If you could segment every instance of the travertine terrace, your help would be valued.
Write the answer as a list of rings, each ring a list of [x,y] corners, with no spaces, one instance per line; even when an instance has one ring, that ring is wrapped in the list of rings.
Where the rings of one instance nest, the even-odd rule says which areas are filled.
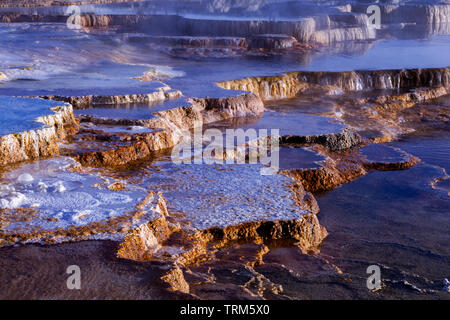
[[[448,58],[450,6],[446,1],[384,1],[380,4],[381,26],[373,26],[366,1],[324,1],[320,5],[309,1],[198,1],[183,5],[176,1],[59,1],[0,1],[0,254],[2,261],[13,261],[10,268],[20,270],[18,256],[45,249],[44,260],[61,259],[60,250],[93,257],[102,268],[109,263],[142,263],[153,280],[148,289],[127,298],[270,299],[338,298],[392,298],[427,293],[434,299],[446,294],[439,287],[448,265],[448,161],[450,66]],[[230,132],[263,131],[266,135],[236,143],[204,162],[211,139],[201,135],[199,148],[189,145],[189,161],[177,164],[172,153],[186,137],[211,130],[223,138]],[[387,277],[380,292],[366,291],[360,276],[373,261],[383,266]],[[255,149],[271,150],[278,146],[279,168],[270,174],[262,156],[256,164],[249,160]],[[50,298],[71,298],[71,293],[51,292]],[[410,259],[424,264],[410,269],[404,266]],[[38,286],[39,274],[30,276],[30,286]],[[80,292],[82,298],[97,298],[93,292]],[[81,14],[67,12],[70,4],[77,6]],[[0,289],[0,298],[11,293],[13,289]],[[127,295],[105,291],[106,298]],[[244,163],[231,164],[243,153]],[[108,261],[96,253],[106,249]],[[40,270],[49,279],[51,269]]]

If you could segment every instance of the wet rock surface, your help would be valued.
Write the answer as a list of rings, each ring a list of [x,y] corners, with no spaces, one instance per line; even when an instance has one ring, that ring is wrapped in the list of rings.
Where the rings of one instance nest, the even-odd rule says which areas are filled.
[[[321,4],[282,1],[256,1],[252,3],[235,4],[227,1],[214,3],[203,1],[188,5],[166,2],[151,1],[135,4],[123,5],[118,13],[110,14],[115,10],[106,10],[104,5],[86,7],[86,12],[82,11],[77,22],[84,28],[99,28],[118,27],[124,31],[135,30],[159,36],[176,36],[180,35],[194,37],[244,37],[251,47],[276,49],[291,46],[292,41],[264,37],[263,35],[283,35],[295,38],[298,42],[325,45],[346,41],[362,41],[373,40],[380,36],[389,36],[401,30],[406,34],[412,26],[418,29],[431,29],[429,33],[441,33],[448,34],[448,19],[449,5],[438,1],[425,4],[412,2],[391,4],[379,3],[382,27],[375,28],[369,21],[368,7],[372,4],[365,2],[356,2],[320,3]],[[18,8],[4,9],[0,18],[1,22],[57,22],[64,23],[67,19],[64,9],[33,8],[34,12],[21,8],[19,3]],[[200,45],[204,48],[210,46],[211,41],[194,40],[186,43],[190,45]],[[232,51],[212,51],[203,51],[203,54],[217,56],[221,54],[230,55]],[[181,45],[184,40],[179,39],[175,45]],[[6,3],[2,6],[8,8],[12,4]],[[161,8],[165,8],[166,14],[161,14]],[[174,55],[184,55],[174,50]],[[42,5],[48,6],[49,2]],[[82,5],[87,3],[76,3]],[[258,35],[255,40],[254,35]]]
[[[314,89],[317,84],[326,90],[328,89],[328,94],[335,94],[344,91],[358,91],[370,89],[396,89],[430,87],[438,87],[442,92],[436,96],[448,94],[445,88],[449,87],[449,74],[450,72],[448,68],[430,69],[367,71],[339,72],[307,72],[289,73],[281,77],[265,77],[249,78],[240,80],[224,82],[219,82],[218,85],[226,89],[250,91],[258,95],[265,100],[295,97],[299,93]],[[429,98],[419,90],[416,94],[412,93],[408,100],[419,101]],[[407,100],[407,96],[402,100]]]
[[[174,147],[182,131],[193,129],[196,120],[206,125],[218,124],[219,128],[241,128],[251,123],[264,125],[264,112],[277,120],[277,113],[289,112],[290,116],[304,119],[306,115],[293,113],[291,107],[266,108],[256,94],[245,94],[227,98],[192,98],[187,106],[155,112],[148,120],[112,120],[84,116],[77,134],[71,138],[64,152],[75,158],[82,167],[69,169],[82,175],[92,174],[87,167],[115,167],[103,179],[101,171],[93,188],[123,202],[128,192],[133,192],[132,199],[141,193],[141,198],[127,215],[120,214],[107,218],[96,216],[97,221],[89,219],[90,213],[80,207],[75,209],[71,219],[78,219],[81,224],[63,226],[59,217],[45,216],[45,205],[30,198],[22,184],[33,188],[35,176],[28,178],[18,172],[6,173],[5,177],[17,176],[17,185],[6,185],[4,189],[9,198],[10,209],[2,209],[2,222],[5,228],[2,238],[3,245],[16,242],[56,242],[86,239],[121,239],[117,257],[139,261],[158,261],[170,267],[159,275],[161,286],[171,292],[178,292],[196,297],[203,295],[222,273],[219,268],[213,278],[202,273],[203,264],[214,271],[216,259],[222,261],[224,253],[234,255],[234,242],[256,243],[287,242],[293,244],[303,253],[315,256],[320,254],[320,248],[328,233],[316,217],[319,210],[314,194],[320,194],[357,179],[374,170],[402,170],[410,168],[419,163],[419,159],[401,150],[379,145],[375,145],[352,130],[330,123],[330,134],[314,135],[314,127],[303,129],[280,125],[291,130],[281,134],[280,141],[283,151],[281,157],[297,157],[297,163],[287,160],[288,168],[282,168],[281,174],[268,179],[259,175],[259,168],[246,165],[230,168],[219,166],[172,165],[168,162],[152,162],[165,156],[156,152]],[[265,245],[256,251],[256,259],[240,263],[235,268],[244,268],[248,274],[244,283],[224,287],[221,297],[283,298],[284,286],[272,281],[256,269],[263,264],[264,256],[272,251]],[[426,98],[418,98],[417,93],[402,96],[408,107],[388,109],[402,111],[437,94],[433,92],[420,95]],[[63,195],[71,184],[50,181],[52,191]],[[374,97],[379,104],[392,103],[389,95]],[[319,257],[319,261],[339,273],[339,268]],[[300,160],[298,152],[292,153],[296,149],[312,153]],[[38,186],[49,185],[48,178],[39,178]],[[37,228],[42,220],[47,220],[47,226]],[[150,167],[142,166],[142,161],[150,161]],[[320,117],[311,115],[310,118],[322,121]],[[195,188],[186,181],[196,181]],[[241,181],[253,186],[249,190]],[[315,159],[310,159],[314,151],[317,155]],[[266,188],[276,188],[268,194]],[[250,199],[258,199],[258,206]],[[227,215],[227,223],[220,219]],[[256,195],[249,194],[252,189]],[[222,186],[219,181],[227,182]]]
[[[430,37],[448,34],[448,4],[380,3],[385,19],[378,30],[369,25],[365,2],[332,2],[321,6],[280,1],[198,2],[176,11],[178,4],[170,1],[115,5],[109,1],[81,1],[80,30],[67,30],[65,8],[53,7],[51,3],[26,1],[13,4],[0,0],[0,32],[5,34],[0,65],[0,92],[9,96],[3,99],[41,123],[27,131],[10,126],[0,138],[0,262],[5,269],[0,295],[10,298],[88,298],[287,299],[336,298],[448,298],[441,288],[448,264],[448,140],[448,107],[449,67],[438,60],[438,67],[358,68],[357,62],[345,71],[314,70],[303,67],[316,55],[366,54],[383,39]],[[229,165],[221,163],[174,163],[170,152],[186,135],[214,128],[220,137],[229,129],[280,130],[274,139],[259,137],[208,158],[215,161],[236,160],[243,149],[245,163]],[[75,294],[60,287],[65,281],[51,275],[63,265],[72,263],[72,257],[92,276],[87,287]],[[268,167],[248,161],[255,145],[270,148],[275,142],[280,145],[280,169],[269,175],[260,175]],[[377,263],[383,268],[383,288],[376,292],[366,290],[366,265]],[[46,104],[45,114],[33,115],[30,105],[21,106],[12,95],[45,97],[28,99]],[[17,57],[11,57],[7,51],[28,37],[36,43],[32,54],[19,44]],[[202,139],[201,148],[183,160],[199,160],[207,148]],[[24,270],[24,257],[39,264],[38,270]],[[166,14],[154,13],[158,6],[168,9]],[[412,15],[420,18],[416,26],[410,26]],[[112,279],[119,284],[113,288],[106,283]],[[93,3],[89,13],[84,11],[86,3]],[[44,42],[42,34],[52,34]]]
[[[312,149],[327,157],[324,161],[321,162],[322,166],[320,168],[308,169],[294,169],[282,171],[283,173],[293,177],[302,182],[305,190],[313,192],[322,192],[331,190],[345,183],[348,183],[366,174],[372,170],[399,170],[408,169],[414,166],[421,160],[400,150],[396,150],[388,147],[375,145],[370,145],[356,150],[349,150],[337,152],[331,152],[318,145]],[[389,155],[396,155],[390,157]]]
[[[118,199],[131,191],[142,197],[128,217],[122,215],[106,220],[98,215],[98,221],[84,220],[90,215],[80,207],[75,210],[78,214],[73,215],[82,225],[50,227],[52,223],[59,226],[61,218],[46,217],[49,226],[41,230],[34,228],[27,230],[36,221],[43,220],[43,203],[19,210],[25,203],[37,201],[29,198],[25,189],[7,186],[5,194],[10,192],[10,208],[2,210],[3,224],[7,228],[2,237],[3,244],[36,241],[70,241],[84,239],[122,239],[117,257],[139,261],[158,261],[169,264],[169,269],[160,274],[161,285],[170,291],[193,295],[202,294],[210,284],[208,277],[193,288],[189,281],[201,277],[196,270],[202,265],[212,265],[234,246],[233,242],[262,243],[277,241],[291,242],[304,253],[320,255],[320,247],[328,233],[319,223],[317,216],[319,208],[312,193],[319,194],[350,182],[374,170],[392,170],[407,169],[417,164],[420,160],[400,150],[378,145],[367,145],[369,141],[351,130],[330,124],[331,133],[324,135],[301,135],[309,131],[314,134],[314,129],[297,130],[297,134],[280,135],[281,150],[292,150],[280,153],[282,157],[299,157],[293,150],[307,147],[318,155],[314,160],[310,160],[311,155],[293,162],[288,160],[289,168],[281,171],[282,175],[275,175],[269,185],[277,187],[272,196],[283,197],[280,187],[286,190],[289,201],[263,207],[244,202],[261,197],[265,192],[254,187],[262,181],[258,168],[244,167],[228,168],[199,166],[197,171],[192,165],[182,167],[161,163],[152,164],[148,169],[152,178],[139,174],[147,171],[132,169],[136,161],[162,157],[154,152],[170,148],[176,143],[180,131],[192,129],[196,120],[225,128],[246,126],[248,122],[235,120],[247,118],[258,124],[265,109],[260,99],[254,93],[228,98],[190,99],[191,105],[154,113],[154,117],[147,120],[110,120],[84,116],[78,132],[64,150],[85,167],[126,167],[124,176],[121,168],[109,178],[93,187],[106,190]],[[276,284],[255,269],[263,263],[262,257],[270,251],[263,246],[255,262],[242,262],[248,277],[243,285],[229,287],[221,293],[224,297],[239,295],[257,298],[283,298],[283,286]],[[243,179],[253,185],[254,197],[246,191],[224,189],[217,181],[227,181],[227,187],[235,188]],[[35,178],[18,175],[17,182],[32,185]],[[270,107],[268,111],[276,119],[277,112],[285,112],[292,109]],[[64,193],[69,186],[56,182],[52,190]],[[417,103],[426,100],[407,95],[404,100]],[[227,198],[218,197],[215,204],[215,188]],[[185,183],[186,178],[197,183],[195,188]],[[378,102],[392,101],[383,96],[376,98]],[[38,186],[49,184],[41,177]],[[220,222],[223,215],[228,215],[227,223]],[[234,170],[237,184],[231,183]],[[217,218],[208,208],[213,205]],[[155,188],[163,193],[147,192]],[[259,217],[256,208],[263,209]],[[292,219],[285,214],[291,210]],[[245,290],[238,294],[237,287]],[[212,181],[203,185],[199,181]],[[211,179],[206,177],[210,169]],[[235,212],[238,207],[243,213]],[[125,176],[128,182],[122,182]],[[223,173],[224,179],[218,178]],[[208,198],[209,204],[203,203]],[[331,264],[330,269],[337,269]],[[300,113],[299,119],[305,116]]]
[[[58,104],[53,102],[46,102],[39,99],[30,99],[2,97],[1,102],[4,109],[2,121],[2,129],[0,139],[0,166],[11,164],[28,160],[34,160],[59,154],[58,142],[65,138],[68,133],[76,131],[77,125],[73,113],[71,105]],[[8,114],[8,109],[17,104],[24,109],[17,112],[26,112],[21,116],[17,114],[12,115]]]
[[[54,100],[59,101],[63,101],[71,104],[76,108],[86,108],[95,105],[114,105],[136,103],[150,103],[161,102],[167,100],[174,99],[178,98],[182,96],[181,91],[173,90],[169,87],[165,86],[160,88],[156,91],[148,94],[131,94],[127,95],[105,96],[95,96],[91,95],[87,96],[70,97],[56,96],[45,96],[41,98]]]

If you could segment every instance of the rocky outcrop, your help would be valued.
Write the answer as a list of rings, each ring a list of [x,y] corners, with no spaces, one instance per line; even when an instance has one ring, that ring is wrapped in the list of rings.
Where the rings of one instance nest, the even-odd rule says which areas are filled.
[[[73,109],[71,105],[65,105],[52,108],[53,114],[39,117],[36,121],[41,122],[50,127],[54,127],[59,139],[64,139],[69,134],[73,133],[75,131],[72,129],[77,129],[78,122],[76,120],[73,113]]]
[[[264,34],[260,35],[256,35],[250,38],[250,42],[248,47],[251,49],[256,49],[277,50],[284,49],[293,48],[299,44],[295,38],[291,36],[279,34],[280,35],[272,34]]]
[[[318,208],[317,203],[312,195],[304,189],[301,183],[294,182],[292,186],[295,200],[304,211],[298,216],[284,220],[279,218],[271,219],[270,215],[265,219],[251,219],[246,222],[228,222],[205,227],[194,227],[189,220],[182,219],[175,213],[168,213],[166,207],[164,199],[161,194],[152,197],[151,206],[155,214],[152,220],[131,228],[124,238],[117,253],[117,257],[139,261],[159,261],[169,266],[167,272],[160,278],[169,290],[178,290],[186,293],[190,291],[185,272],[192,266],[198,265],[213,260],[218,249],[229,247],[236,243],[261,244],[278,240],[295,243],[303,253],[317,253],[323,240],[327,237],[327,232],[317,218]],[[264,246],[259,254],[259,261],[269,249]]]
[[[166,285],[167,283],[168,290],[175,291],[179,291],[185,293],[189,293],[190,289],[189,285],[186,281],[184,277],[183,271],[177,266],[174,266],[176,267],[170,269],[166,274],[161,277],[161,279]]]
[[[301,219],[285,221],[261,221],[249,223],[237,226],[232,226],[221,229],[215,228],[203,231],[203,236],[214,242],[227,242],[249,240],[255,241],[274,240],[297,240],[300,248],[305,252],[317,252],[319,247],[323,240],[327,235],[325,228],[321,226],[315,214],[306,214]]]
[[[242,37],[205,37],[183,36],[152,36],[144,37],[141,36],[137,37],[129,37],[128,41],[132,42],[141,43],[153,43],[161,45],[165,45],[175,47],[207,48],[216,48],[220,47],[229,48],[240,48],[247,49],[249,45],[248,40]]]
[[[177,12],[177,14],[122,15],[118,14],[112,15],[84,13],[79,16],[79,24],[85,28],[102,28],[115,27],[127,31],[131,30],[159,36],[176,36],[180,35],[198,37],[206,36],[211,37],[240,37],[248,39],[256,35],[273,34],[284,34],[294,38],[301,43],[314,43],[324,45],[345,41],[358,40],[370,40],[379,35],[387,35],[385,30],[380,31],[369,26],[369,19],[367,13],[368,3],[354,2],[350,4],[342,2],[301,3],[297,2],[271,3],[256,1],[250,5],[243,5],[240,11],[241,5],[236,3],[224,4],[224,1],[214,1],[214,3],[189,2],[189,5],[164,2],[146,4],[147,9],[151,8],[156,12],[161,12],[163,7],[170,12]],[[405,25],[412,24],[421,25],[425,28],[442,26],[449,23],[448,19],[450,7],[447,3],[433,3],[421,4],[420,3],[377,3],[381,10],[381,22],[387,30],[392,25]],[[59,13],[55,15],[33,14],[17,14],[12,9],[12,13],[3,13],[0,17],[0,21],[7,22],[66,22],[67,17]],[[213,12],[229,13],[232,18],[221,19],[216,15],[211,15],[209,19],[187,17],[183,14],[197,15],[207,15]],[[217,5],[226,9],[217,11],[210,8]],[[248,19],[249,15],[255,18]],[[448,28],[438,27],[443,30]],[[205,42],[206,46],[211,45]]]
[[[302,90],[326,88],[342,88],[348,90],[359,89],[355,84],[355,79],[365,79],[369,85],[377,87],[379,83],[386,83],[379,79],[397,79],[393,86],[432,85],[428,88],[422,88],[395,95],[381,95],[374,97],[352,100],[352,104],[358,105],[340,110],[345,116],[344,122],[354,130],[346,129],[341,132],[321,135],[307,136],[288,135],[280,137],[281,144],[298,146],[321,145],[330,151],[345,150],[368,142],[354,131],[361,128],[351,122],[351,113],[354,108],[356,119],[360,119],[361,111],[369,113],[364,119],[373,120],[377,130],[381,130],[382,136],[374,138],[374,142],[386,141],[403,132],[401,128],[390,128],[390,124],[399,116],[399,112],[416,104],[444,95],[448,92],[446,87],[432,87],[433,84],[448,84],[448,68],[441,69],[370,71],[364,71],[337,73],[291,73],[283,77],[250,78],[220,84],[229,89],[250,89],[267,98],[280,95],[288,96]],[[77,153],[76,159],[84,165],[93,166],[108,166],[123,165],[152,156],[153,152],[170,148],[176,145],[185,132],[199,123],[206,124],[229,119],[259,115],[265,110],[263,104],[256,94],[245,94],[224,98],[192,98],[190,106],[175,108],[155,113],[156,118],[143,121],[138,121],[140,125],[155,129],[152,133],[128,135],[125,145],[116,135],[102,135],[102,143],[111,142],[108,147],[93,151]],[[111,123],[135,125],[137,122],[122,120],[111,120]],[[98,123],[108,121],[89,119]],[[114,145],[113,140],[119,141],[121,145]],[[269,95],[265,91],[270,84]],[[404,122],[394,121],[399,126]],[[367,129],[371,129],[371,125],[367,124]],[[383,118],[387,121],[384,126]]]
[[[11,134],[0,137],[0,165],[6,165],[23,161],[36,159],[40,157],[45,157],[58,154],[59,150],[57,145],[58,139],[55,128],[51,127],[52,128],[46,128],[14,134]]]
[[[180,229],[169,222],[167,216],[158,218],[152,221],[139,226],[129,232],[121,244],[117,255],[122,258],[143,261],[153,259],[166,259],[179,266],[185,267],[200,262],[211,253],[212,246],[217,248],[236,241],[257,242],[275,240],[296,240],[300,248],[305,252],[317,252],[323,240],[327,235],[325,228],[320,225],[315,213],[303,215],[301,219],[291,220],[263,221],[250,222],[237,225],[232,225],[222,228],[210,228],[203,230]],[[176,255],[170,255],[171,250]]]
[[[388,142],[401,135],[428,128],[436,127],[440,127],[444,128],[448,117],[446,117],[447,109],[444,104],[439,103],[436,99],[447,95],[449,91],[447,87],[432,87],[428,88],[418,88],[403,92],[396,91],[389,94],[368,95],[365,97],[354,99],[345,94],[341,97],[336,98],[339,106],[339,111],[330,115],[342,121],[348,126],[364,135],[368,132],[367,138],[376,143]],[[369,132],[378,133],[374,135]]]
[[[411,168],[420,162],[419,159],[402,151],[398,151],[398,160],[384,160],[381,154],[375,159],[370,159],[359,150],[363,149],[351,149],[332,152],[320,145],[316,145],[310,148],[328,158],[320,163],[320,167],[311,169],[292,169],[282,171],[282,174],[292,177],[302,183],[305,190],[314,193],[318,193],[331,190],[343,184],[351,182],[373,170],[402,170]],[[380,148],[390,148],[381,146]]]
[[[167,286],[169,290],[176,290],[189,293],[189,286],[185,279],[183,270],[190,266],[205,262],[211,259],[217,249],[236,242],[262,243],[266,241],[280,240],[295,241],[299,248],[306,253],[317,252],[322,242],[327,235],[325,228],[320,225],[316,215],[317,211],[316,204],[309,208],[315,212],[306,213],[300,218],[292,220],[257,221],[222,227],[214,227],[203,230],[194,229],[181,225],[181,229],[170,222],[170,215],[162,214],[155,220],[142,225],[129,232],[122,243],[117,254],[119,257],[138,261],[153,260],[163,261],[171,266],[165,275],[160,278]],[[298,185],[298,200],[302,201],[303,196],[308,199],[314,198],[303,190],[302,186]]]
[[[239,90],[252,92],[260,97],[264,100],[280,99],[285,98],[294,97],[300,92],[306,89],[308,86],[293,75],[287,74],[285,76],[259,77],[246,78],[241,80],[237,80],[218,82],[217,85],[222,88],[230,90]]]
[[[352,41],[372,40],[376,39],[377,34],[375,29],[370,27],[364,26],[359,27],[329,29],[316,31],[312,34],[309,42],[316,43],[323,45],[330,45],[337,42]]]
[[[59,149],[58,142],[65,138],[67,132],[73,132],[78,123],[75,121],[71,105],[62,105],[51,109],[55,114],[39,117],[36,121],[44,124],[43,128],[39,129],[5,135],[0,137],[0,166],[4,166],[9,164],[51,156],[59,154]]]
[[[344,150],[352,148],[360,144],[364,141],[360,135],[349,129],[345,129],[340,133],[335,133],[322,135],[302,136],[295,136],[289,135],[280,137],[280,143],[284,145],[311,145],[316,144],[324,146],[327,150],[333,151]]]
[[[127,40],[133,43],[138,43],[141,45],[146,45],[151,44],[150,49],[156,51],[161,52],[176,57],[191,59],[200,59],[208,57],[219,58],[241,56],[267,56],[287,54],[296,54],[305,53],[311,50],[314,46],[300,43],[292,36],[280,34],[263,34],[259,35],[250,35],[246,37],[234,36],[160,36],[144,35],[133,37],[128,37]]]
[[[242,94],[240,95],[223,98],[209,98],[191,99],[192,104],[201,111],[204,123],[210,123],[221,120],[229,119],[237,117],[249,117],[258,115],[265,111],[264,105],[257,95],[251,94]]]
[[[132,163],[136,161],[146,159],[151,157],[154,151],[164,150],[173,147],[178,141],[179,137],[171,132],[166,130],[157,130],[153,132],[142,134],[134,134],[126,135],[125,139],[117,140],[118,135],[112,134],[102,134],[99,136],[96,134],[86,136],[83,138],[90,140],[90,149],[95,149],[92,151],[86,151],[80,146],[79,150],[68,150],[68,155],[73,157],[84,166],[101,167],[121,166]]]
[[[211,255],[219,248],[234,242],[245,242],[260,243],[264,241],[283,240],[294,240],[302,251],[306,253],[316,252],[327,235],[325,228],[321,226],[315,214],[308,214],[297,220],[281,221],[261,221],[223,228],[214,228],[197,232],[186,237],[184,241],[189,241],[190,244],[185,246],[183,250],[171,259],[173,267],[160,279],[168,285],[170,290],[178,290],[184,292],[189,292],[189,287],[183,275],[183,269],[192,265],[202,263],[211,259]],[[163,257],[167,259],[167,255],[161,254],[160,259]],[[145,252],[144,247],[141,252]],[[180,252],[178,249],[173,251]]]
[[[300,72],[295,75],[300,80],[311,84],[315,84],[331,86],[335,86],[346,91],[351,91],[369,89],[391,89],[423,87],[439,87],[437,86],[448,87],[450,84],[450,68],[435,68],[433,69],[427,69],[387,70],[377,71],[365,70],[350,72]]]
[[[150,260],[158,251],[161,247],[161,245],[176,229],[167,221],[168,213],[166,202],[161,193],[150,193],[145,204],[147,206],[151,204],[151,210],[156,216],[152,221],[144,223],[133,229],[126,235],[117,253],[118,257],[139,261]],[[140,208],[141,210],[144,204],[141,204]]]
[[[357,26],[352,25],[352,29],[348,31],[344,28],[340,28],[334,29],[331,21],[328,16],[313,16],[294,21],[249,20],[232,20],[228,19],[220,20],[212,19],[208,20],[202,19],[185,18],[180,16],[145,16],[137,18],[122,16],[123,17],[111,16],[110,25],[132,25],[147,33],[157,33],[163,31],[170,34],[180,34],[192,36],[246,37],[247,38],[257,35],[272,34],[281,34],[291,36],[301,43],[307,43],[311,42],[328,45],[330,41],[361,40],[373,39],[373,31],[369,30],[364,22]],[[331,36],[326,37],[320,36],[320,32],[328,32]],[[83,26],[90,27],[95,26],[92,24],[83,24]],[[104,28],[104,23],[100,25]]]

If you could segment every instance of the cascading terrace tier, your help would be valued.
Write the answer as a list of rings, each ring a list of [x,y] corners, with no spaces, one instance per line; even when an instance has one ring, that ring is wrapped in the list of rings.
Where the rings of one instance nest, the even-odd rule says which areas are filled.
[[[20,104],[25,108],[16,112],[20,114],[24,112],[29,114],[23,114],[21,120],[13,119],[4,119],[8,122],[1,128],[9,131],[2,131],[3,135],[0,132],[0,166],[3,166],[27,160],[34,160],[43,157],[53,156],[59,154],[59,149],[58,142],[77,127],[77,123],[75,119],[71,105],[63,103],[57,103],[40,99],[13,98],[9,97],[0,97],[2,107],[7,108],[12,104]],[[39,115],[35,118],[31,119],[34,114]],[[21,121],[20,125],[14,123]],[[6,129],[11,125],[11,130]],[[18,133],[13,129],[19,129]]]
[[[218,82],[218,86],[225,89],[249,91],[259,95],[262,99],[266,100],[295,97],[298,93],[315,88],[322,88],[328,89],[329,94],[335,93],[341,91],[354,91],[370,89],[396,89],[426,87],[441,87],[448,88],[450,84],[450,67],[444,68],[414,69],[378,70],[364,70],[344,72],[308,72],[304,71],[287,73],[282,76],[254,77],[237,80]]]

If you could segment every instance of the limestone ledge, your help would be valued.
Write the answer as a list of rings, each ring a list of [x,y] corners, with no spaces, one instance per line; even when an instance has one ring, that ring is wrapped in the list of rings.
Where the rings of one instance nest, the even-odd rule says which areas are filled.
[[[306,210],[304,215],[297,219],[287,220],[243,222],[237,225],[230,225],[222,228],[216,227],[200,230],[185,226],[173,222],[166,208],[161,194],[159,198],[160,214],[156,219],[138,226],[126,235],[117,253],[117,257],[139,261],[158,260],[168,264],[170,269],[160,278],[168,290],[190,293],[189,283],[184,279],[184,270],[190,266],[198,264],[213,259],[215,253],[218,249],[238,241],[261,243],[265,241],[282,240],[295,241],[299,248],[305,253],[313,253],[318,252],[322,241],[327,237],[327,232],[317,219],[318,208],[313,196],[304,190],[300,183],[297,192],[298,199]]]
[[[36,243],[58,243],[70,241],[76,241],[98,239],[102,239],[102,236],[107,235],[109,239],[112,237],[122,242],[127,234],[132,233],[139,229],[141,224],[150,220],[155,226],[160,216],[164,217],[168,215],[167,208],[165,200],[160,192],[149,191],[145,197],[138,203],[134,206],[130,206],[130,211],[118,216],[113,217],[107,220],[92,222],[85,225],[73,225],[66,228],[59,227],[54,229],[34,228],[32,229],[26,228],[10,230],[0,229],[0,247],[17,244]],[[15,221],[26,221],[35,213],[40,209],[34,208],[20,208],[16,209],[0,209],[0,215],[5,216],[14,216]],[[149,249],[151,245],[150,239],[144,239]],[[160,236],[163,229],[158,228],[159,231],[154,233]],[[130,253],[133,248],[130,243]],[[140,248],[143,245],[139,244]]]
[[[129,143],[122,145],[116,147],[112,146],[106,150],[100,150],[84,152],[77,152],[73,155],[82,165],[95,167],[124,165],[134,161],[147,158],[154,152],[171,148],[181,141],[182,137],[189,133],[189,130],[200,125],[233,118],[259,115],[265,110],[263,103],[259,97],[250,93],[224,98],[201,98],[189,99],[191,105],[188,106],[178,107],[163,111],[154,113],[156,117],[152,119],[132,121],[124,119],[118,120],[95,119],[90,117],[81,119],[81,121],[90,121],[97,124],[115,124],[138,125],[145,126],[155,130],[149,133],[131,135]]]
[[[344,91],[357,91],[369,89],[389,89],[442,87],[447,88],[450,86],[450,67],[442,68],[394,70],[384,70],[376,71],[366,70],[347,72],[295,72],[287,73],[281,76],[253,77],[237,80],[218,82],[217,85],[222,88],[230,90],[237,90],[253,92],[264,100],[269,100],[294,97],[298,94],[307,90],[316,89],[322,90],[331,95]]]
[[[72,129],[78,125],[74,117],[72,106],[68,104],[52,108],[53,114],[39,117],[36,121],[44,124],[43,128],[16,133],[8,134],[0,137],[0,166],[5,166],[11,164],[29,160],[34,160],[39,158],[51,156],[59,154],[58,142],[65,138],[66,134]]]
[[[165,86],[157,89],[155,92],[144,94],[111,95],[98,95],[76,96],[42,96],[41,98],[67,102],[71,104],[74,108],[83,109],[98,104],[119,104],[142,103],[151,103],[180,98],[183,94],[177,90],[172,90],[169,86]]]
[[[331,190],[341,185],[355,180],[371,171],[379,171],[402,170],[408,169],[420,163],[420,159],[409,154],[401,150],[398,150],[400,157],[397,161],[376,161],[370,160],[364,155],[360,153],[360,149],[356,148],[345,150],[331,151],[320,145],[315,145],[311,147],[311,150],[323,155],[327,158],[320,162],[320,167],[309,169],[297,169],[283,170],[281,173],[291,177],[302,183],[304,190],[314,194]]]

